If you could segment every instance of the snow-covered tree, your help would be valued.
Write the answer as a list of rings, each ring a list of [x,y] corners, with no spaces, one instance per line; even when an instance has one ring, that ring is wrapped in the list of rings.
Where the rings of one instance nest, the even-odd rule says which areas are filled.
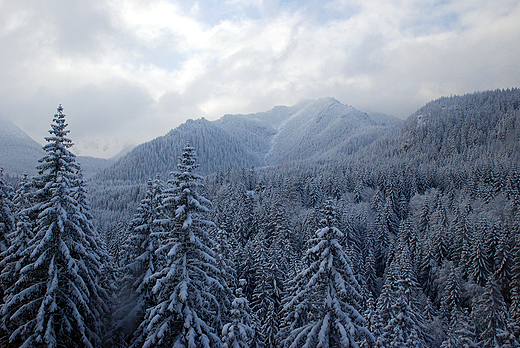
[[[369,331],[373,334],[376,341],[375,346],[378,347],[383,347],[383,336],[382,338],[383,330],[383,319],[380,314],[380,313],[376,308],[376,304],[373,297],[370,292],[366,305],[366,309],[364,313],[364,316],[367,321],[367,327]],[[373,341],[365,339],[361,347],[373,347]]]
[[[25,256],[24,251],[28,246],[33,236],[32,228],[35,216],[30,216],[28,208],[31,206],[31,189],[32,185],[26,174],[20,183],[20,187],[16,192],[13,199],[13,204],[15,212],[16,230],[7,236],[10,241],[8,249],[0,253],[0,279],[1,289],[6,289],[13,285],[18,276],[22,264],[22,260]]]
[[[332,201],[327,201],[324,209],[323,228],[317,231],[314,238],[308,241],[310,246],[306,253],[305,258],[308,266],[293,279],[289,297],[283,309],[285,326],[281,331],[282,343],[283,347],[358,347],[358,342],[366,338],[373,342],[373,337],[366,327],[367,323],[360,313],[362,297],[359,293],[360,288],[351,268],[350,262],[345,252],[345,248],[340,243],[344,236],[342,232],[337,228],[334,207]]]
[[[15,224],[14,210],[14,205],[11,199],[11,189],[6,184],[3,177],[3,168],[0,168],[0,317],[3,303],[4,292],[7,290],[12,283],[13,279],[13,273],[17,271],[16,264],[12,259],[14,258],[11,253],[14,250],[7,250],[13,248],[12,243],[9,243],[9,239],[14,238]],[[4,323],[0,320],[0,346],[7,346],[6,332]]]
[[[510,315],[515,324],[520,327],[520,236],[516,236],[516,245],[513,252],[513,257],[512,268],[511,275],[512,273],[511,286],[511,305],[509,309]]]
[[[73,196],[75,182],[78,178],[79,166],[75,160],[75,155],[68,149],[74,145],[67,137],[68,132],[63,109],[60,104],[54,117],[49,136],[44,139],[48,142],[43,148],[47,155],[41,159],[38,167],[39,175],[35,178],[37,188],[34,198],[34,204],[29,210],[38,216],[34,226],[34,234],[20,260],[20,270],[13,285],[6,290],[5,303],[2,309],[2,323],[8,331],[9,346],[18,347],[100,347],[104,327],[103,318],[107,311],[107,292],[100,284],[101,270],[100,250],[94,232],[83,229],[88,218],[83,214]]]
[[[122,268],[123,277],[119,296],[122,303],[115,316],[118,322],[116,325],[117,329],[127,341],[138,344],[144,340],[143,332],[136,329],[142,321],[147,309],[153,305],[153,299],[152,288],[154,284],[151,277],[157,270],[158,265],[156,251],[158,247],[157,238],[154,234],[160,231],[160,226],[156,221],[160,216],[160,198],[163,188],[162,182],[158,177],[156,181],[149,180],[146,195],[141,201],[130,227],[130,233],[124,247],[124,252],[127,264]]]
[[[484,286],[489,275],[490,269],[488,262],[488,257],[484,242],[483,230],[481,229],[475,237],[473,244],[473,248],[471,258],[471,262],[469,272],[472,280],[477,284],[481,286]],[[481,226],[486,222],[480,222]]]
[[[266,250],[267,240],[262,232],[256,235],[254,241],[256,245],[255,252],[255,260],[257,264],[256,285],[253,292],[252,307],[259,319],[266,347],[277,346],[277,336],[280,325],[280,315],[282,296],[283,296],[281,286],[283,279],[282,271],[278,267],[277,258],[279,255],[272,255],[277,252],[273,249]]]
[[[172,173],[173,178],[170,184],[171,194],[162,200],[170,220],[169,229],[163,233],[169,234],[168,244],[164,268],[158,269],[152,277],[155,283],[152,290],[154,295],[154,305],[150,307],[139,329],[147,336],[142,347],[179,347],[198,348],[221,347],[221,341],[219,335],[233,296],[218,268],[215,252],[211,248],[214,243],[210,238],[208,229],[214,226],[212,222],[204,219],[203,214],[208,211],[209,201],[200,194],[202,177],[194,172],[196,165],[195,149],[188,144],[184,148],[177,172]]]
[[[252,327],[252,322],[251,311],[247,300],[243,295],[241,288],[238,288],[236,292],[236,298],[232,301],[231,318],[231,322],[224,325],[222,329],[222,340],[223,344],[222,348],[250,348],[252,339],[255,336]]]
[[[506,306],[504,302],[498,285],[494,275],[488,280],[484,291],[476,304],[473,312],[476,325],[477,323],[477,336],[479,345],[485,348],[493,348],[499,345],[500,340],[499,336],[500,330],[505,330],[507,321],[506,312]]]
[[[462,295],[462,291],[460,282],[460,278],[457,271],[450,262],[449,267],[449,272],[450,272],[446,281],[446,284],[442,293],[441,302],[441,309],[442,313],[447,321],[451,323],[452,315],[457,315],[461,311]]]
[[[11,193],[12,189],[6,184],[3,178],[3,168],[0,168],[0,253],[6,250],[9,244],[8,241],[8,235],[14,231],[15,227],[15,223],[13,207],[13,203],[11,199]]]
[[[419,293],[419,288],[412,269],[408,245],[400,246],[400,251],[393,261],[396,264],[390,269],[395,273],[394,277],[387,277],[387,281],[396,281],[395,285],[388,288],[395,293],[390,298],[390,312],[387,316],[386,326],[383,329],[383,338],[388,347],[397,347],[401,348],[410,347],[427,347],[427,342],[430,338],[425,332],[425,326],[424,319],[417,300]]]

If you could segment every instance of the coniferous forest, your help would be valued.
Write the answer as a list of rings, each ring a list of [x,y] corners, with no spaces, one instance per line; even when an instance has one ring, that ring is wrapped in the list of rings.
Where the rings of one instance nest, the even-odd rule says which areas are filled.
[[[260,140],[250,161],[237,157],[246,152],[207,121],[198,122],[230,149],[209,165],[207,154],[212,144],[207,133],[191,132],[189,123],[169,134],[182,133],[183,144],[169,152],[165,137],[137,149],[111,167],[86,180],[72,150],[73,145],[61,104],[56,110],[35,177],[0,175],[0,347],[192,347],[285,347],[443,347],[520,348],[520,89],[507,89],[440,98],[425,105],[403,122],[383,126],[364,115],[373,128],[338,146],[330,146],[323,139],[341,143],[341,135],[311,139],[293,144],[297,151],[293,153],[285,136],[282,150],[265,152],[265,158],[285,158],[277,163],[263,163],[260,149],[268,149],[269,141]],[[139,165],[128,166],[130,160],[151,148],[157,156],[141,156]],[[268,128],[257,128],[257,134],[275,134]]]

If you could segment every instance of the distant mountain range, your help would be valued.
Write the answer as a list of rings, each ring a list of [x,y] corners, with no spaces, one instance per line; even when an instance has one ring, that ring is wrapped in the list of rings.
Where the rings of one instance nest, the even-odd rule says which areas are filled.
[[[37,174],[36,166],[38,165],[38,159],[42,158],[45,154],[41,146],[26,133],[12,122],[6,119],[0,117],[0,167],[4,168],[5,173],[12,176],[18,176],[27,173],[32,176]],[[106,159],[83,156],[78,156],[77,160],[82,166],[83,172],[86,178],[90,178],[98,172],[114,163],[116,159]]]
[[[459,96],[443,97],[428,103],[411,115],[400,125],[376,140],[369,146],[355,154],[355,159],[370,164],[376,164],[382,161],[407,163],[409,166],[428,165],[437,167],[464,168],[464,165],[481,168],[492,163],[520,163],[520,126],[520,94],[520,88],[479,92]]]
[[[0,117],[0,167],[3,167],[6,174],[13,175],[20,175],[26,172],[31,175],[36,174],[36,170],[37,160],[43,156],[42,146],[40,145],[11,121],[4,119]]]
[[[205,119],[189,120],[165,135],[138,146],[100,174],[97,178],[104,179],[144,180],[157,174],[165,175],[176,168],[181,151],[184,145],[189,142],[196,148],[202,172],[209,173],[230,168],[273,165],[290,162],[327,160],[351,154],[368,145],[380,136],[390,127],[400,124],[400,120],[392,116],[381,114],[369,114],[343,104],[332,98],[303,101],[293,106],[278,106],[269,111],[244,115],[240,114],[226,115],[215,121],[209,121]]]
[[[457,164],[463,162],[500,160],[504,158],[518,158],[520,151],[520,132],[516,126],[520,121],[520,90],[514,89],[480,92],[462,96],[446,97],[428,103],[404,121],[388,115],[362,112],[353,107],[342,104],[333,98],[303,101],[293,106],[278,106],[268,111],[244,115],[240,114],[226,115],[214,122],[205,119],[189,120],[165,135],[140,145],[120,157],[108,160],[89,157],[78,157],[87,178],[99,180],[127,180],[142,182],[159,174],[165,179],[170,171],[175,170],[183,147],[188,141],[196,148],[201,172],[207,174],[234,168],[262,167],[290,163],[315,163],[331,161],[364,162],[368,164],[392,159],[412,164],[429,163],[433,165]],[[19,175],[26,171],[32,175],[36,173],[37,160],[43,156],[42,147],[10,121],[0,119],[0,164],[8,174]]]

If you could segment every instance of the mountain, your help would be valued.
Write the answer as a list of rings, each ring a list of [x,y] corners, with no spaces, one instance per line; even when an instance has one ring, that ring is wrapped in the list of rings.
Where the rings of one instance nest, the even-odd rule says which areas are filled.
[[[39,144],[12,122],[6,119],[0,118],[0,167],[3,167],[6,174],[13,176],[19,176],[27,173],[32,176],[37,174],[36,166],[38,165],[38,160],[44,156],[44,152],[41,145]],[[78,156],[76,161],[81,164],[83,172],[86,178],[91,178],[96,173],[108,167],[113,164],[116,160],[90,157],[86,156]]]
[[[351,154],[370,143],[382,134],[388,126],[398,124],[399,120],[390,116],[383,117],[379,120],[350,106],[344,105],[333,98],[324,98],[312,103],[307,104],[280,124],[277,134],[271,139],[272,143],[271,149],[266,155],[267,164],[279,164],[291,161],[334,159]]]
[[[76,160],[81,166],[82,171],[86,179],[90,179],[94,177],[98,173],[114,164],[116,160],[115,158],[106,159],[104,158],[99,158],[88,156],[76,156]],[[73,153],[75,151],[72,149]]]
[[[43,156],[42,146],[35,141],[12,122],[6,119],[0,117],[0,166],[4,168],[6,174],[13,175],[21,175],[25,172],[31,175],[36,174],[36,170],[37,160]]]
[[[371,115],[342,104],[333,98],[324,98],[313,101],[308,99],[293,106],[278,106],[268,111],[252,114],[225,115],[216,121],[209,121],[205,119],[190,120],[163,136],[138,146],[100,174],[101,179],[145,180],[158,174],[165,175],[176,168],[177,160],[184,145],[189,142],[196,148],[202,172],[208,173],[231,168],[273,165],[295,161],[311,161],[332,159],[350,154],[371,143],[392,126],[399,124],[399,120],[391,116],[376,114]]]
[[[503,163],[507,162],[520,163],[520,120],[520,88],[479,92],[460,96],[443,97],[428,103],[409,116],[401,126],[386,134],[355,155],[357,159],[372,163],[378,163],[382,161],[394,161],[405,162],[411,165],[425,164],[429,163],[438,167],[447,166],[460,168],[463,163],[481,166],[482,163]]]

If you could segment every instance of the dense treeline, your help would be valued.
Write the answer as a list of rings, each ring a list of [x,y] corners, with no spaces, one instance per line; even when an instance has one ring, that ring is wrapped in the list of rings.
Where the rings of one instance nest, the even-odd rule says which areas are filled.
[[[91,222],[95,221],[104,243],[86,253],[98,259],[97,275],[103,296],[93,299],[85,294],[76,296],[102,305],[94,317],[79,311],[86,338],[72,337],[67,346],[93,346],[132,347],[514,347],[520,346],[520,193],[519,139],[520,90],[512,89],[438,99],[421,108],[402,125],[354,154],[317,163],[294,162],[272,167],[220,170],[204,179],[199,177],[194,147],[183,145],[179,164],[171,169],[172,175],[149,175],[150,180],[95,182],[89,186],[92,210],[86,198],[84,182],[75,168],[67,197],[75,212],[72,224],[86,236],[97,236]],[[35,201],[35,180],[24,179],[13,189],[1,179],[2,226],[0,237],[3,298],[0,331],[3,341],[17,347],[33,332],[13,329],[29,312],[15,315],[16,304],[25,299],[22,280],[15,286],[7,280],[13,273],[16,280],[42,266],[46,257],[16,251],[45,241],[34,236],[45,226],[39,222],[44,196]],[[64,342],[57,333],[54,343],[36,324],[42,346],[58,346]],[[76,268],[65,263],[60,269],[65,281]],[[51,272],[30,279],[48,279],[47,288],[52,288]],[[28,266],[18,266],[10,255],[18,255]],[[52,312],[63,305],[60,301],[44,310]]]

